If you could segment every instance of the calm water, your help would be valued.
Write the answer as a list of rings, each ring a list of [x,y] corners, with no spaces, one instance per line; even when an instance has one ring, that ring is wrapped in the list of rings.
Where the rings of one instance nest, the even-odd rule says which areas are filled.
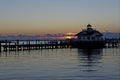
[[[120,78],[120,49],[113,48],[109,49],[95,49],[91,50],[79,49],[55,49],[37,50],[26,51],[12,52],[4,52],[0,53],[0,80],[119,80]]]

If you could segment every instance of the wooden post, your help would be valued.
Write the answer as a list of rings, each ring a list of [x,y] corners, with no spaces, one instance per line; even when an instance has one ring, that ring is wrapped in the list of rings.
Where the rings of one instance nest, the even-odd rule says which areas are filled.
[[[24,42],[22,43],[22,47],[21,47],[23,51],[25,49]]]
[[[16,45],[16,50],[19,51],[19,40],[17,40]]]
[[[9,46],[9,52],[11,50],[10,43],[9,41],[8,48]]]
[[[7,51],[7,40],[5,40],[5,51]]]
[[[38,44],[36,39],[36,46],[35,46],[37,50]]]
[[[0,42],[0,53],[1,51],[1,40]]]
[[[28,50],[30,50],[30,41],[28,41]]]

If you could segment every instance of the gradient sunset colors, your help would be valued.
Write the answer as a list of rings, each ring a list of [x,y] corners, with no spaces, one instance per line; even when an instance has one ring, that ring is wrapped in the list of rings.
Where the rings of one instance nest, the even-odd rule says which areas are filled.
[[[98,30],[103,32],[107,31],[114,32],[120,32],[120,0],[0,0],[0,34],[37,34],[56,33],[63,33],[72,32],[76,33],[80,31],[85,28],[87,24],[92,24],[94,28]]]

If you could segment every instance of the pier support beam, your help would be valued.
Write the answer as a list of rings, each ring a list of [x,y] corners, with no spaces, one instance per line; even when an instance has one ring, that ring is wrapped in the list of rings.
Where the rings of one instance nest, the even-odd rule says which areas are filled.
[[[17,40],[16,45],[16,50],[19,51],[19,40]]]
[[[5,40],[5,46],[4,51],[7,51],[8,44],[7,46],[7,40]]]
[[[0,53],[1,51],[1,41],[0,43]]]

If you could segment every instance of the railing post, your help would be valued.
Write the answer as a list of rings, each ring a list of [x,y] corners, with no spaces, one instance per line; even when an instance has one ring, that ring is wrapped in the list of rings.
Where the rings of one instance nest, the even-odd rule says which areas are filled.
[[[0,53],[1,51],[1,41],[0,43]]]
[[[19,51],[19,40],[18,39],[16,43],[16,47],[17,49],[15,50]]]

